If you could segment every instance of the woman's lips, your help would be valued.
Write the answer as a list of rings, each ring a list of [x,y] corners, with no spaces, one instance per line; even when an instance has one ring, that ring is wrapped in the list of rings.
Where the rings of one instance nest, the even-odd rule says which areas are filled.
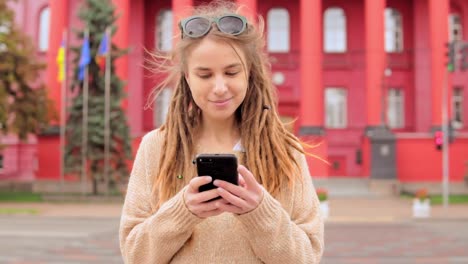
[[[220,100],[210,101],[215,104],[215,106],[219,107],[223,107],[227,105],[228,105],[231,100],[231,98],[227,99]]]

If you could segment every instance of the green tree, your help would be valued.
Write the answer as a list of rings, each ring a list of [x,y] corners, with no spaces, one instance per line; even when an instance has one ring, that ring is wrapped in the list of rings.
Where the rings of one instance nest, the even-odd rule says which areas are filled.
[[[49,122],[52,118],[56,118],[52,102],[47,95],[46,89],[44,84],[38,82],[40,73],[46,67],[35,58],[35,48],[32,43],[31,39],[18,29],[14,22],[14,12],[9,8],[8,3],[12,0],[0,0],[0,131],[4,134],[12,133],[16,135],[22,140],[26,140],[29,134],[37,134],[43,128],[47,127]]]
[[[97,183],[104,181],[104,162],[105,122],[104,118],[105,104],[105,92],[104,75],[94,58],[98,51],[99,46],[107,27],[111,27],[111,35],[114,35],[117,29],[115,23],[118,18],[115,14],[115,8],[110,0],[85,0],[79,10],[78,15],[83,23],[84,29],[74,30],[80,40],[84,39],[85,29],[88,29],[91,54],[91,61],[88,66],[89,74],[88,83],[89,87],[88,108],[88,128],[87,159],[89,171],[93,184],[93,193],[98,194]],[[129,130],[125,113],[122,108],[122,101],[126,96],[123,89],[125,84],[115,73],[115,60],[128,52],[113,45],[110,52],[111,56],[110,137],[110,154],[109,161],[110,184],[114,185],[117,181],[125,180],[129,174],[127,162],[132,156],[131,149]],[[75,56],[73,63],[75,67],[73,78],[71,83],[72,89],[77,95],[72,101],[67,122],[66,137],[66,155],[65,161],[67,173],[80,174],[82,169],[82,133],[83,83],[78,77],[81,48],[82,40],[79,46],[70,47]]]

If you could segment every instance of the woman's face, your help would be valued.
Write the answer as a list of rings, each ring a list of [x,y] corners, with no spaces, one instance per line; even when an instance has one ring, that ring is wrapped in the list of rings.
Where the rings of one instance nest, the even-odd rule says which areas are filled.
[[[221,121],[233,118],[236,110],[244,100],[248,85],[248,75],[244,68],[246,60],[243,51],[234,44],[230,45],[224,41],[205,38],[190,51],[187,57],[187,72],[185,76],[195,102],[202,111],[204,117],[212,120]]]

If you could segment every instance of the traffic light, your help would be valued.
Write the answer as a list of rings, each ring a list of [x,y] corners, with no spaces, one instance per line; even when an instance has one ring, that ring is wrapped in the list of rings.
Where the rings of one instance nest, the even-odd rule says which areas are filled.
[[[436,149],[438,150],[442,150],[443,146],[443,132],[441,131],[436,131],[435,134],[435,139],[434,137]]]
[[[446,55],[447,57],[447,70],[450,72],[454,72],[455,70],[456,51],[455,50],[455,42],[448,42],[450,43],[446,43],[447,49]]]
[[[463,71],[468,70],[468,43],[466,43],[462,46],[461,51],[461,60],[460,62],[461,66],[461,71]]]

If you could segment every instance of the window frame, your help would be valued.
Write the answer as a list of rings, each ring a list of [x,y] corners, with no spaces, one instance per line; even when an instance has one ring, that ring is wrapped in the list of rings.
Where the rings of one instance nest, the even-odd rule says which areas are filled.
[[[283,7],[275,7],[270,9],[267,13],[267,53],[289,53],[291,50],[291,19],[290,13],[288,9]],[[278,12],[277,15],[284,15],[283,19],[286,20],[281,20],[278,18],[274,19],[275,23],[281,23],[277,21],[285,22],[280,26],[285,27],[275,31],[271,29],[272,25],[271,23],[272,19],[273,12]],[[274,45],[278,45],[278,42],[282,44],[278,46],[271,46]]]
[[[405,110],[405,93],[404,89],[397,87],[392,87],[387,90],[386,125],[391,129],[403,129],[406,127]],[[395,124],[391,123],[391,119],[390,117],[392,110],[395,111]],[[395,93],[392,92],[398,92],[398,96],[391,96]]]
[[[172,98],[173,90],[174,89],[167,87],[161,89],[155,99],[153,104],[153,126],[156,128],[160,127],[165,121],[166,120]]]
[[[38,27],[37,46],[39,52],[46,52],[49,50],[50,26],[51,20],[51,16],[50,7],[47,5],[42,8],[39,12],[39,22],[37,26]],[[45,17],[43,16],[48,15],[47,19],[49,20],[45,21],[44,22]],[[43,32],[44,29],[47,32]]]
[[[343,8],[339,7],[329,7],[324,11],[323,16],[323,52],[328,53],[343,53],[347,52],[348,47],[347,36],[347,21],[346,14]],[[331,30],[335,28],[329,26],[330,22],[338,23],[342,22],[342,25],[337,25],[337,30]],[[334,14],[331,12],[338,12],[337,16],[341,15],[340,17],[332,16]],[[340,43],[340,44],[344,46],[337,47],[335,43]],[[344,41],[336,41],[336,39],[340,39],[341,37]],[[328,42],[328,36],[330,36],[331,42]],[[336,46],[329,46],[333,44],[334,42]],[[341,26],[341,28],[338,27]]]
[[[173,29],[174,31],[173,11],[170,9],[161,9],[157,14],[155,18],[155,25],[154,44],[154,48],[159,51],[164,52],[170,52],[173,47]],[[170,23],[166,24],[167,21],[170,21]],[[166,33],[166,30],[170,32]]]
[[[384,11],[384,49],[386,53],[402,53],[404,50],[404,28],[403,24],[404,24],[402,13],[398,9],[390,7],[386,7]],[[387,38],[389,34],[393,34],[393,42],[392,46],[389,46],[389,41],[392,41]],[[394,12],[392,16],[389,16],[395,20],[388,21],[387,13],[390,13],[390,10]],[[392,21],[396,21],[393,29],[388,23]]]
[[[325,109],[324,110],[325,120],[324,124],[327,129],[344,129],[348,128],[348,91],[345,87],[333,86],[325,87],[324,96],[324,105]],[[337,100],[336,104],[330,103],[331,98],[328,97],[332,91],[336,91],[339,96]],[[335,106],[339,106],[334,109],[329,110],[330,107],[335,108]],[[333,117],[334,121],[329,118]]]

